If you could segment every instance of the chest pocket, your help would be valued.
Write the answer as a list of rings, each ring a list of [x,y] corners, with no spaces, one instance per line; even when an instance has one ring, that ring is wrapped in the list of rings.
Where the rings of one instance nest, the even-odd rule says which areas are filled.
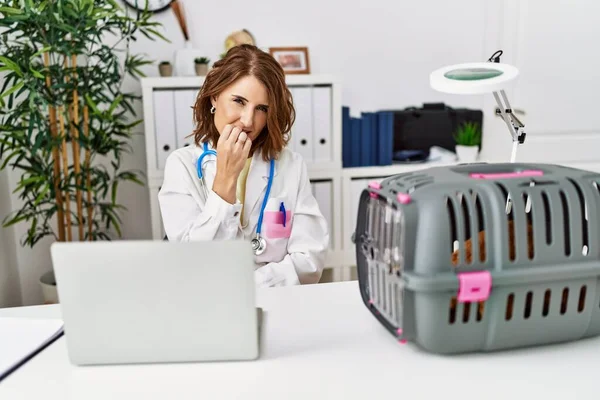
[[[256,256],[257,263],[280,262],[288,253],[287,248],[288,242],[293,226],[293,217],[294,213],[292,206],[287,197],[281,196],[270,198],[265,209],[263,220],[262,234],[267,243],[264,254]],[[284,215],[283,208],[285,208],[285,226],[284,223]],[[280,206],[283,202],[283,207]]]
[[[265,210],[263,219],[264,233],[266,239],[287,239],[290,237],[293,223],[293,209],[287,197],[277,197],[269,199]]]

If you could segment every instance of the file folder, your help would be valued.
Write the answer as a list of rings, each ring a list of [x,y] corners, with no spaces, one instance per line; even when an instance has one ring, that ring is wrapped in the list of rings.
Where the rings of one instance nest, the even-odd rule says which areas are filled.
[[[177,145],[176,140],[175,105],[174,104],[174,95],[172,90],[154,90],[153,95],[154,123],[155,131],[147,133],[155,135],[156,142],[157,168],[163,171],[168,155],[175,150]]]
[[[313,143],[312,139],[313,135],[312,128],[313,124],[312,105],[312,87],[295,87],[290,89],[292,93],[296,114],[295,122],[292,128],[292,140],[294,143],[294,151],[300,154],[305,161],[309,164],[313,162]]]
[[[313,162],[330,162],[332,159],[332,119],[331,96],[331,87],[312,87],[312,103],[313,125]]]

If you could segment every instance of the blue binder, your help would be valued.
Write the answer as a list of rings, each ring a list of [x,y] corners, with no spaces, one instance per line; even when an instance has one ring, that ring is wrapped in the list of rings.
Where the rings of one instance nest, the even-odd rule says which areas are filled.
[[[361,142],[361,119],[357,118],[351,117],[351,167],[356,167],[360,166],[361,162],[360,150]]]
[[[374,146],[373,139],[376,135],[374,133],[372,129],[372,113],[364,112],[361,115],[361,137],[360,160],[360,166],[368,166],[372,165],[373,160],[372,153],[372,149]]]
[[[392,164],[394,138],[393,125],[393,112],[378,112],[378,159],[379,165],[383,166]]]
[[[351,143],[352,145],[351,129],[350,108],[346,106],[342,106],[342,167],[347,168],[352,166],[352,162]]]

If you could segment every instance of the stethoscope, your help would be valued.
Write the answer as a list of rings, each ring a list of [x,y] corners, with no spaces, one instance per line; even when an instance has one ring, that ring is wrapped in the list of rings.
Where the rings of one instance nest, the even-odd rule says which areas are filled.
[[[267,245],[265,240],[261,235],[261,231],[264,212],[269,196],[272,184],[274,173],[274,160],[270,159],[270,168],[265,196],[262,203],[257,227],[255,236],[251,241],[252,250],[254,251],[255,255],[261,255],[265,250]],[[197,173],[202,185],[205,201],[208,199],[208,191],[202,170],[202,164],[205,157],[210,155],[217,156],[217,151],[208,149],[208,144],[205,142],[203,146],[203,151],[197,161]]]

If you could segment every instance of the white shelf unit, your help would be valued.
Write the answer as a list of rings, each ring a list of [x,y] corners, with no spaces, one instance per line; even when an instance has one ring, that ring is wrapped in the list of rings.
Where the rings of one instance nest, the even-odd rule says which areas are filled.
[[[293,95],[297,114],[289,146],[303,156],[307,163],[312,187],[330,226],[331,246],[326,265],[334,281],[342,280],[343,271],[342,230],[342,215],[338,212],[341,199],[341,140],[342,136],[341,99],[341,86],[337,78],[326,75],[288,75],[285,81]],[[193,128],[191,107],[204,81],[204,77],[154,77],[141,79],[146,146],[146,162],[151,216],[152,236],[154,240],[162,240],[164,235],[157,195],[162,184],[164,173],[163,169],[166,158],[173,150],[192,143],[192,139],[187,137]]]

